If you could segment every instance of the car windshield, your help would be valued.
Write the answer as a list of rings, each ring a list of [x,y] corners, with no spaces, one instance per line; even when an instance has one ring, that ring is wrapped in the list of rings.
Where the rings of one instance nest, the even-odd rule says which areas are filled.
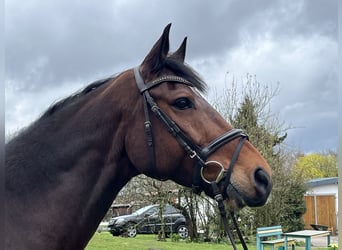
[[[141,215],[142,214],[154,206],[155,205],[152,205],[148,206],[141,208],[131,214],[137,215]]]

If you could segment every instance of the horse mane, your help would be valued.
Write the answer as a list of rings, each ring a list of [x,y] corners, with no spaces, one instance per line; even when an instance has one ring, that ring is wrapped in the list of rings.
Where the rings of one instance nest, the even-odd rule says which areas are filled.
[[[103,85],[113,80],[118,76],[116,75],[104,79],[98,80],[89,84],[89,85],[73,94],[59,101],[58,101],[48,108],[45,112],[40,118],[44,118],[50,116],[60,110],[64,107],[74,102],[80,98],[97,89]]]

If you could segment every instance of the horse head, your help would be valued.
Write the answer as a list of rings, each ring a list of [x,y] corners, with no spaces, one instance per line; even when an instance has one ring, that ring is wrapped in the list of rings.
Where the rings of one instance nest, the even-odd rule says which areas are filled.
[[[196,192],[203,190],[206,194],[213,197],[215,193],[211,184],[216,184],[226,203],[231,210],[239,209],[245,206],[260,206],[265,204],[272,188],[271,169],[265,160],[254,146],[248,140],[248,136],[241,131],[233,128],[204,98],[200,93],[206,90],[206,85],[194,70],[184,63],[187,39],[185,38],[178,50],[173,53],[169,53],[169,39],[170,23],[164,30],[162,35],[145,58],[140,66],[134,69],[134,75],[137,85],[136,89],[140,92],[141,97],[134,104],[130,128],[125,138],[125,147],[130,160],[138,172],[160,179],[170,179],[184,186],[193,187]]]

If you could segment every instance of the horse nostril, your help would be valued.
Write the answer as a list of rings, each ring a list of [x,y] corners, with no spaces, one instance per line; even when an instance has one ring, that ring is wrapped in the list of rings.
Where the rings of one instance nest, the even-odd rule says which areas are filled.
[[[261,168],[259,168],[254,172],[255,186],[256,190],[259,195],[264,195],[262,196],[268,195],[271,189],[271,185],[272,186],[269,174]]]

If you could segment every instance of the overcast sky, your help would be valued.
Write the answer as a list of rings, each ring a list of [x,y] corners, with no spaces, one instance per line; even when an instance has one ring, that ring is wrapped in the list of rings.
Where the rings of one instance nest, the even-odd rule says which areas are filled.
[[[168,23],[172,23],[170,36],[171,50],[176,50],[184,37],[188,36],[188,42],[186,62],[196,69],[210,86],[208,97],[215,91],[221,91],[230,80],[230,76],[241,79],[248,73],[256,76],[258,81],[272,87],[279,85],[279,93],[272,101],[271,110],[280,120],[295,128],[288,131],[287,146],[306,152],[320,152],[337,148],[338,93],[337,74],[338,53],[337,34],[337,0],[299,0],[293,1],[269,0],[265,1],[219,0],[212,1],[196,0],[175,0],[171,1],[153,0],[70,1],[66,0],[24,1],[12,0],[6,2],[5,11],[6,58],[5,62],[6,106],[5,115],[7,136],[35,120],[53,102],[69,95],[93,81],[138,65],[161,34],[163,29]]]

